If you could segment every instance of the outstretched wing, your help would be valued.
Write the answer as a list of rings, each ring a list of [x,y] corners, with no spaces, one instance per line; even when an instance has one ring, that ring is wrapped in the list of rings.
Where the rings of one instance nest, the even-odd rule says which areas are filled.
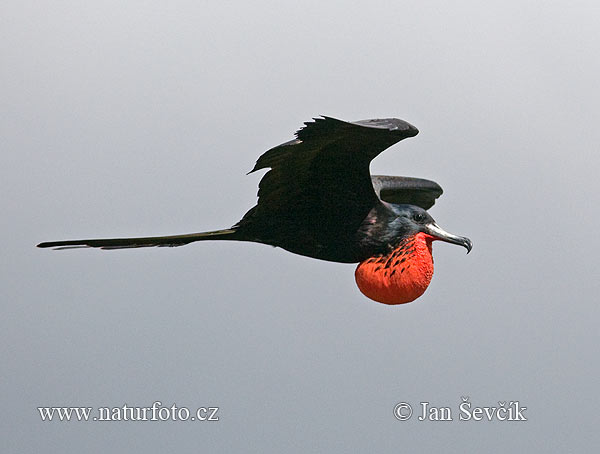
[[[374,189],[379,198],[387,202],[399,204],[408,204],[415,205],[427,210],[433,206],[436,200],[443,192],[442,188],[436,183],[432,181],[424,179],[408,177],[373,175],[371,178]]]
[[[263,240],[277,242],[276,236],[292,232],[299,232],[298,243],[304,241],[318,243],[334,242],[354,233],[378,199],[372,184],[369,169],[370,161],[387,148],[401,140],[416,135],[419,131],[408,123],[398,119],[379,119],[347,122],[329,117],[323,117],[307,123],[296,134],[297,139],[285,143],[267,151],[258,160],[252,172],[265,168],[270,168],[259,183],[258,203],[237,225],[247,232],[253,231]]]
[[[147,237],[121,238],[95,239],[67,240],[38,243],[37,247],[46,248],[66,249],[91,247],[105,249],[118,249],[148,247],[173,247],[185,245],[193,242],[207,240],[238,240],[235,230],[226,229],[215,231],[187,234],[165,236]]]

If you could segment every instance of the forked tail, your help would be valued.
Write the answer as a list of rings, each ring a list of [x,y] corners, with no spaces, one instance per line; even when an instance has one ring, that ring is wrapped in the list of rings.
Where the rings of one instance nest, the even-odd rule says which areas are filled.
[[[207,240],[237,240],[241,239],[234,228],[214,231],[188,234],[166,236],[127,238],[94,239],[70,240],[39,243],[36,247],[45,248],[56,248],[61,249],[91,247],[97,248],[108,249],[136,248],[141,247],[172,247],[185,245],[193,242]]]

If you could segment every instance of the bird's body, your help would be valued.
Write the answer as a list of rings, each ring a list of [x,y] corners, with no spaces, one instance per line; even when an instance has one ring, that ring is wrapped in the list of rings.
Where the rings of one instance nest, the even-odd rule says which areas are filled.
[[[239,222],[229,229],[209,232],[159,237],[77,240],[40,243],[38,247],[97,247],[108,249],[154,246],[177,246],[204,240],[233,240],[258,242],[282,248],[294,253],[318,259],[346,263],[361,262],[356,271],[356,281],[361,291],[370,298],[388,304],[397,304],[412,301],[425,291],[433,275],[433,260],[431,254],[431,241],[438,239],[463,245],[470,251],[471,240],[446,233],[440,229],[426,211],[442,193],[442,189],[433,181],[406,177],[370,176],[369,162],[386,148],[403,139],[417,134],[418,130],[404,121],[395,119],[367,120],[351,123],[324,116],[308,123],[296,133],[297,138],[269,150],[260,157],[252,171],[269,168],[259,184],[258,202]]]

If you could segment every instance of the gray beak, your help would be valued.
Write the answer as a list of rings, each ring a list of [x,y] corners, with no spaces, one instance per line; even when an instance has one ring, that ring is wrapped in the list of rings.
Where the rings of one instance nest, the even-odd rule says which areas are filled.
[[[471,252],[472,247],[472,243],[470,239],[452,234],[445,231],[435,223],[430,223],[425,226],[424,232],[434,237],[439,240],[463,246],[467,249],[467,253]]]

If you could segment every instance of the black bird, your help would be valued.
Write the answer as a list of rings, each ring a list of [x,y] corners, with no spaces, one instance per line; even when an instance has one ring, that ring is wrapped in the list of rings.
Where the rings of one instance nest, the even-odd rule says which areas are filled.
[[[38,247],[49,248],[93,247],[107,249],[160,246],[179,246],[202,240],[233,240],[258,242],[282,248],[294,253],[323,260],[346,263],[359,263],[355,275],[358,287],[368,297],[382,303],[397,304],[413,301],[425,291],[433,275],[432,241],[439,240],[464,246],[469,253],[473,245],[469,239],[448,233],[441,229],[427,212],[442,193],[442,188],[435,182],[418,178],[391,176],[370,176],[369,164],[378,154],[399,141],[418,134],[417,128],[399,119],[376,119],[348,122],[328,117],[319,117],[296,132],[296,138],[271,149],[260,156],[251,172],[270,167],[259,183],[258,202],[236,225],[224,230],[168,236],[129,238],[71,240],[40,243]]]

